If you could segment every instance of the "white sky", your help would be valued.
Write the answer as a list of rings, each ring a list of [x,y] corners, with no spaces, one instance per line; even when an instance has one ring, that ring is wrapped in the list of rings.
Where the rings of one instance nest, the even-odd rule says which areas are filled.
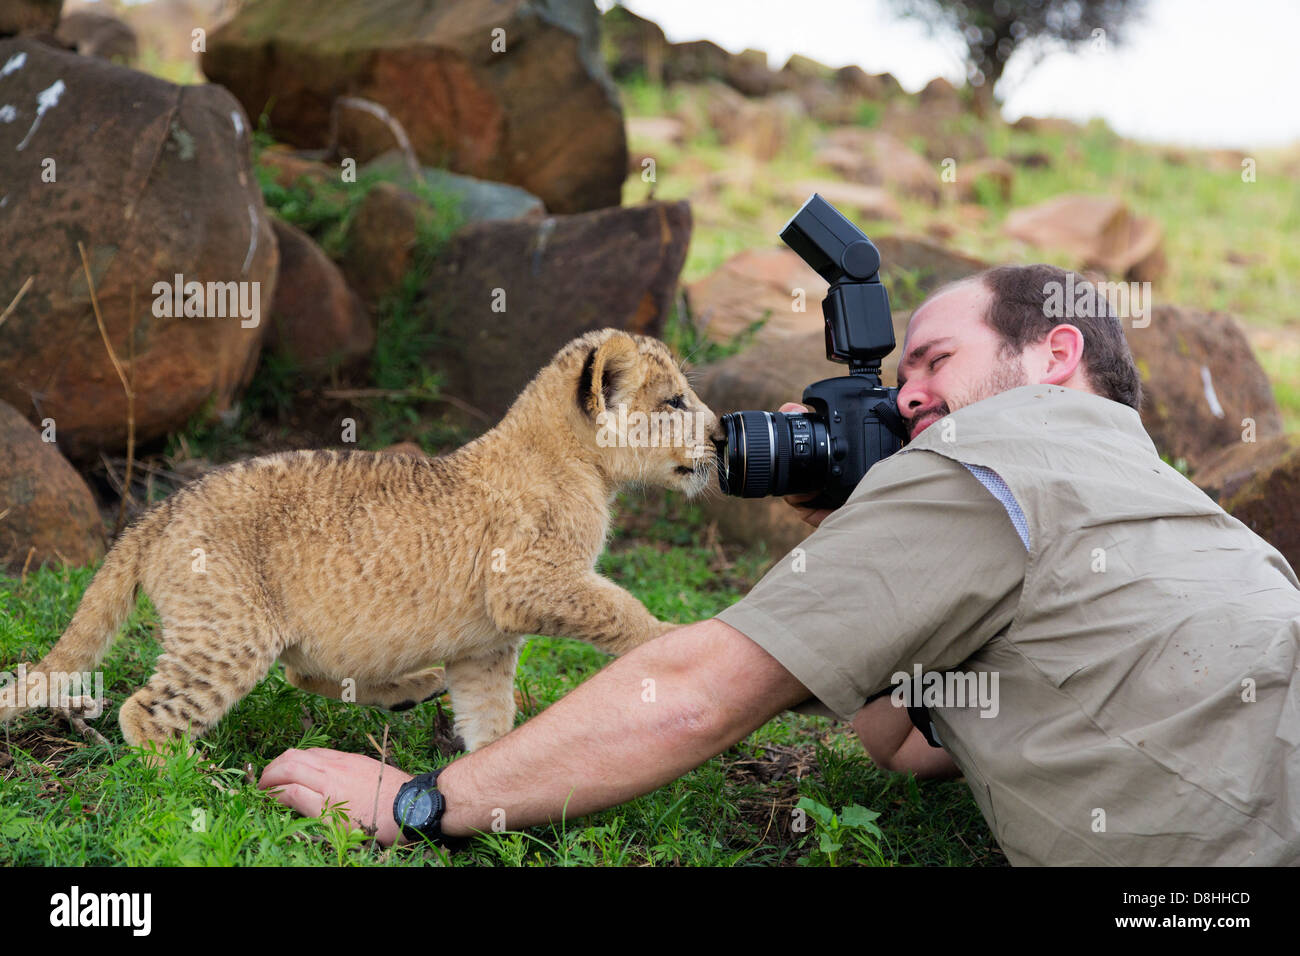
[[[1084,120],[1097,114],[1121,134],[1136,139],[1201,146],[1258,147],[1300,142],[1300,0],[1149,0],[1144,20],[1129,27],[1126,45],[1111,44],[1105,52],[1085,48],[1077,53],[1054,52],[1024,76],[1030,58],[1017,52],[1009,63],[1000,91],[1005,97],[1004,114],[1009,121],[1026,114]],[[795,51],[834,67],[855,63],[872,73],[890,71],[911,92],[940,74],[959,84],[965,79],[960,39],[932,37],[922,23],[899,19],[885,0],[631,0],[623,0],[628,9],[660,24],[671,42],[707,38],[735,53],[747,47],[765,50],[775,70]],[[601,10],[611,6],[611,0],[596,0]]]

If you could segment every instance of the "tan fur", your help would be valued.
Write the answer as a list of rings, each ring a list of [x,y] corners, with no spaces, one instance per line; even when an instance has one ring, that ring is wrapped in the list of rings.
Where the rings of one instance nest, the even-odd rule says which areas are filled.
[[[712,446],[718,420],[697,398],[663,343],[607,329],[573,340],[530,382],[497,427],[446,457],[431,459],[363,452],[307,451],[276,454],[226,466],[181,489],[131,526],[107,556],[62,638],[35,670],[77,672],[94,669],[133,606],[137,584],[152,600],[161,618],[163,650],[151,680],[122,706],[119,719],[126,740],[133,745],[207,731],[281,659],[290,683],[319,694],[342,698],[354,686],[356,702],[398,709],[450,690],[458,734],[472,751],[510,731],[515,713],[512,682],[522,637],[537,634],[578,638],[618,655],[669,630],[628,593],[593,571],[608,532],[609,506],[619,488],[633,481],[698,493],[714,478]],[[600,447],[596,416],[625,402],[629,411],[672,413],[662,402],[679,394],[705,425],[694,447]],[[20,708],[0,708],[0,722],[15,715]]]

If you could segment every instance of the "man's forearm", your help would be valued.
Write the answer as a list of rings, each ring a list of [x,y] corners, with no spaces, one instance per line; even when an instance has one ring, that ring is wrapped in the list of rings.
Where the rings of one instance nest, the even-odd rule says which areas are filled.
[[[672,631],[618,659],[547,710],[488,747],[454,761],[438,777],[449,807],[442,823],[444,832],[457,837],[502,826],[511,830],[575,817],[631,800],[678,777],[738,741],[775,714],[807,697],[807,691],[769,656],[741,634],[719,621],[707,620]]]

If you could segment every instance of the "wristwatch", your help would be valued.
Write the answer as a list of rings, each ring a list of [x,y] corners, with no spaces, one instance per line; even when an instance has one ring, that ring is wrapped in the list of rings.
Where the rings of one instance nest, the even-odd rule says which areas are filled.
[[[393,813],[404,837],[410,841],[419,842],[423,836],[440,845],[451,847],[461,841],[454,841],[443,834],[441,828],[441,821],[446,809],[446,798],[435,786],[441,770],[423,774],[414,777],[402,785],[397,794],[394,804]]]

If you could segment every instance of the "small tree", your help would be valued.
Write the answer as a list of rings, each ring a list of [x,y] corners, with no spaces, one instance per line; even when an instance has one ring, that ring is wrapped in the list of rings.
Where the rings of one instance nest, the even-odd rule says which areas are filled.
[[[892,0],[895,9],[902,15],[924,20],[932,30],[952,30],[960,34],[968,48],[967,69],[969,82],[987,98],[1002,75],[1006,63],[1017,48],[1034,49],[1036,63],[1053,47],[1075,48],[1089,42],[1100,45],[1121,42],[1122,28],[1142,15],[1146,0]]]

